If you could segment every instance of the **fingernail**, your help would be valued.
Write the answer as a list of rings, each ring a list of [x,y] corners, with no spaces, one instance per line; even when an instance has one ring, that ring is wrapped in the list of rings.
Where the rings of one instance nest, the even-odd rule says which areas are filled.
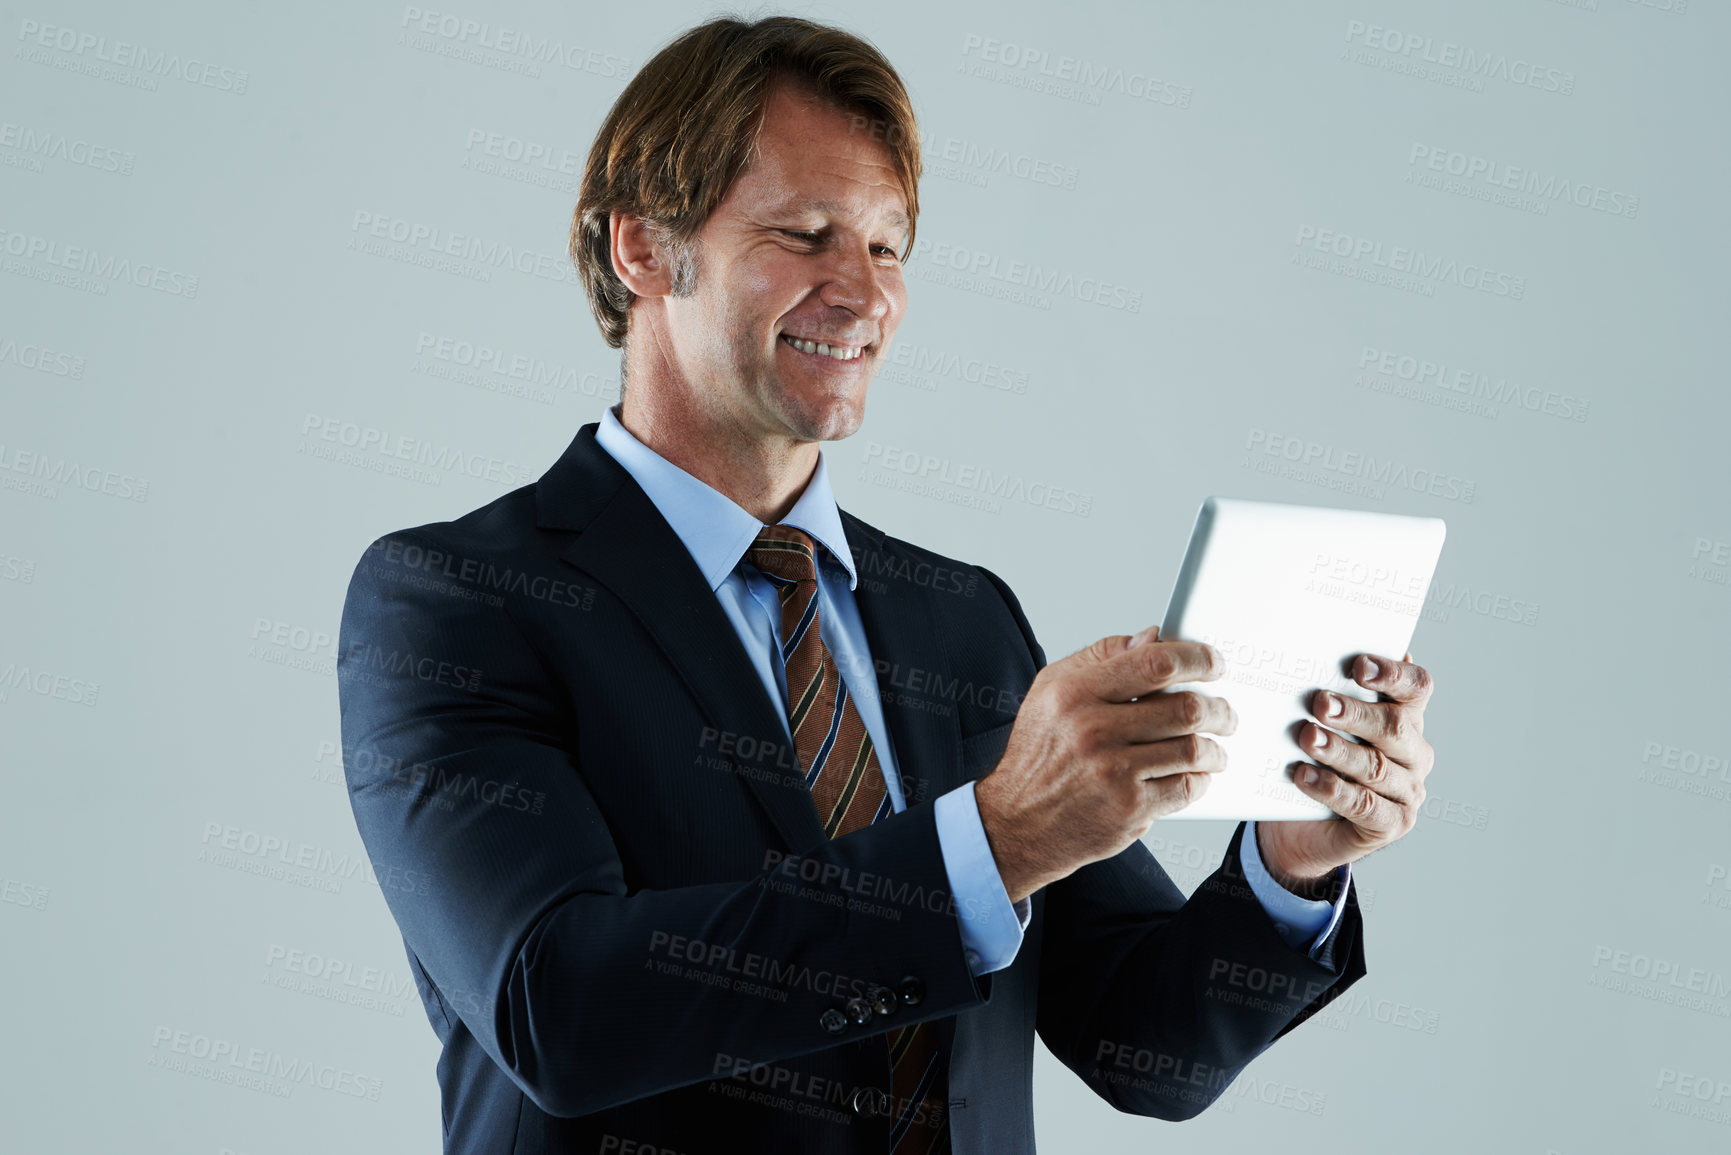
[[[1329,734],[1327,730],[1318,728],[1317,733],[1313,741],[1313,745],[1318,748],[1325,748],[1329,742]]]
[[[1368,681],[1376,679],[1379,675],[1379,665],[1373,660],[1366,657],[1364,680]]]
[[[1324,716],[1329,718],[1338,717],[1343,711],[1343,704],[1338,696],[1331,694],[1324,694]]]
[[[1317,781],[1318,775],[1318,771],[1313,767],[1308,766],[1299,771],[1299,781],[1306,785],[1312,785]]]

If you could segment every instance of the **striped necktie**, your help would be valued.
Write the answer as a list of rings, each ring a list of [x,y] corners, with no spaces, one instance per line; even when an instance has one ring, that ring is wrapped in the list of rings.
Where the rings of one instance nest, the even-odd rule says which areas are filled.
[[[859,828],[893,812],[884,777],[869,734],[821,636],[818,614],[816,548],[812,537],[789,525],[764,527],[744,556],[777,587],[780,600],[782,655],[786,676],[789,721],[797,756],[826,836],[833,838]],[[886,1033],[892,1071],[890,1151],[895,1155],[948,1155],[947,1074],[932,1020]]]

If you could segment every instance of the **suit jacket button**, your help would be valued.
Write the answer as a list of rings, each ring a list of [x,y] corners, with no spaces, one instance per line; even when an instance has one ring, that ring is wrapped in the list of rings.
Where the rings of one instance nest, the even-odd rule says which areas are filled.
[[[857,1025],[863,1025],[869,1022],[875,1013],[873,1004],[862,998],[856,997],[848,1000],[845,1006],[847,1017]]]
[[[896,993],[889,986],[875,985],[868,991],[868,996],[877,1013],[881,1015],[887,1015],[898,1009],[899,1005]]]
[[[847,1019],[841,1012],[832,1007],[824,1011],[820,1018],[820,1024],[827,1033],[838,1034],[846,1030]]]
[[[919,1004],[923,999],[925,991],[923,983],[918,977],[909,975],[903,978],[898,986],[898,995],[903,1004],[911,1006]]]
[[[863,1086],[856,1090],[851,1098],[851,1107],[855,1114],[865,1117],[870,1117],[881,1109],[880,1092],[874,1088]]]

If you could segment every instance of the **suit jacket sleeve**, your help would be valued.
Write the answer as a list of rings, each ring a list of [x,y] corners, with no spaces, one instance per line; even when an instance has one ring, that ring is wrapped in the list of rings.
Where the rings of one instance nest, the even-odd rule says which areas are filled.
[[[1044,891],[1037,1030],[1049,1049],[1103,1098],[1125,1112],[1168,1119],[1192,1118],[1218,1097],[1251,1059],[1333,999],[1365,973],[1355,890],[1350,889],[1342,918],[1315,957],[1286,944],[1243,876],[1239,847],[1246,827],[1240,822],[1217,870],[1186,900],[1140,839],[1113,857],[1083,867]],[[1047,663],[1016,598],[1001,578],[985,570],[1020,627],[1038,669]]]
[[[971,975],[955,915],[940,903],[908,902],[897,920],[849,916],[845,899],[866,873],[942,894],[946,876],[930,800],[780,862],[768,853],[753,876],[664,890],[630,889],[615,837],[585,783],[606,768],[575,765],[576,735],[567,697],[583,689],[556,685],[511,609],[455,594],[447,584],[403,581],[402,568],[368,563],[385,544],[440,550],[436,526],[382,537],[363,556],[349,585],[340,628],[338,672],[345,773],[359,832],[409,951],[436,989],[442,1014],[462,1020],[479,1044],[540,1109],[557,1117],[581,1115],[758,1063],[801,1055],[980,1004],[990,995],[991,975]],[[830,1015],[879,984],[893,988],[911,974],[924,986],[923,999],[860,1025]],[[786,990],[783,1001],[729,990],[735,980]],[[645,703],[643,715],[620,724],[655,725],[654,703]],[[656,833],[638,829],[638,854]],[[694,981],[700,971],[723,981]]]

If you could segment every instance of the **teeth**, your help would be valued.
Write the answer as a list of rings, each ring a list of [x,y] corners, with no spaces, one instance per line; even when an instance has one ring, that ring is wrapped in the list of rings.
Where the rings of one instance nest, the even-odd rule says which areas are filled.
[[[826,343],[803,340],[784,334],[783,339],[796,348],[807,353],[815,353],[844,361],[858,358],[863,353],[863,347],[832,346]]]

